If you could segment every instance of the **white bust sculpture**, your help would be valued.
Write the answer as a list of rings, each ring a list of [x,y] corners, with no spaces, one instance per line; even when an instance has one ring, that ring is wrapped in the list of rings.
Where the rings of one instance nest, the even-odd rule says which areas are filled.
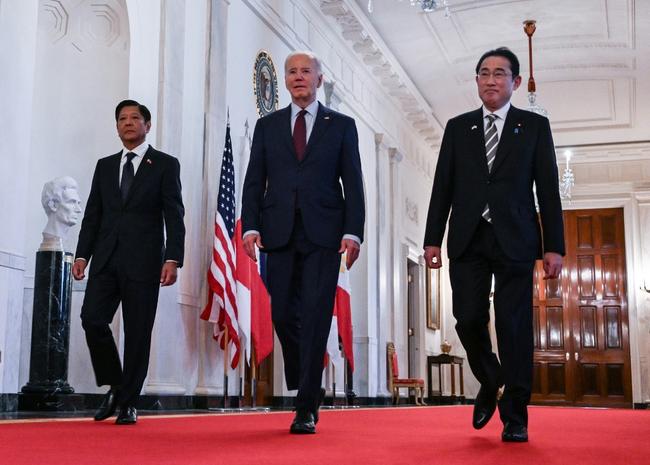
[[[38,250],[57,251],[63,251],[63,240],[67,234],[68,230],[78,222],[79,215],[82,211],[77,182],[72,178],[68,176],[63,176],[52,180],[44,184],[41,196],[41,203],[48,217],[47,223],[43,231],[43,242]]]

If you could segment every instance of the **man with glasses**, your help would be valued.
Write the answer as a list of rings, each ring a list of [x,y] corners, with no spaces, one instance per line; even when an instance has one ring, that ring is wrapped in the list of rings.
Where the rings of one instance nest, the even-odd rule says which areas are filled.
[[[503,425],[502,440],[506,442],[524,442],[528,440],[527,406],[531,396],[533,349],[532,301],[533,272],[536,259],[543,259],[544,279],[554,279],[560,276],[564,251],[562,208],[559,196],[557,166],[549,120],[534,113],[515,108],[510,102],[512,94],[521,84],[518,59],[509,49],[503,47],[484,53],[476,67],[476,82],[482,107],[451,119],[446,126],[439,155],[429,208],[424,241],[424,254],[427,265],[432,268],[441,268],[441,247],[450,211],[447,245],[457,333],[466,351],[470,368],[481,385],[475,401],[472,424],[478,430],[488,423],[498,405]],[[493,280],[495,323],[499,357],[493,354],[489,329],[490,292]],[[497,392],[504,385],[503,393],[497,403]],[[534,188],[539,206],[539,217],[536,211]]]

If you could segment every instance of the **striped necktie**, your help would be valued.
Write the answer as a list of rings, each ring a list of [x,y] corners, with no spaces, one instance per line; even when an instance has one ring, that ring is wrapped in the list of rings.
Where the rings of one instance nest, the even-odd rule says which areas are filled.
[[[490,173],[495,159],[498,143],[498,133],[495,121],[498,117],[496,114],[490,114],[485,117],[489,120],[485,132],[485,143],[487,162],[488,170]],[[488,204],[487,203],[481,216],[487,221],[491,223],[491,217]]]

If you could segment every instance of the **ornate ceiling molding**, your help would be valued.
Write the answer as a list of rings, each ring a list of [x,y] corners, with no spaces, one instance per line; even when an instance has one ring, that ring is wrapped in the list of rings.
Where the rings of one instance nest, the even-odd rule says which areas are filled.
[[[420,135],[424,141],[432,147],[439,145],[442,127],[434,117],[431,108],[404,71],[358,6],[351,0],[320,0],[320,9],[327,16],[334,18],[340,27],[344,38],[352,43],[352,48],[369,68],[378,81],[397,102],[416,133]]]

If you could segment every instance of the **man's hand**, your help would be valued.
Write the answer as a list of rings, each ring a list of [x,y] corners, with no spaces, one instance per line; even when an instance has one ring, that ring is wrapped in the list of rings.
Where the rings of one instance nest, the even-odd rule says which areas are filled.
[[[426,265],[430,268],[437,269],[442,267],[441,252],[441,248],[436,246],[425,246],[424,249],[424,256]]]
[[[74,261],[72,268],[72,273],[75,280],[82,280],[85,276],[85,269],[87,265],[87,261],[82,259],[78,259]]]
[[[165,262],[162,269],[161,274],[160,282],[161,286],[167,286],[171,285],[175,283],[177,279],[177,262]]]
[[[545,272],[543,279],[545,280],[550,279],[554,279],[558,278],[561,272],[562,268],[562,263],[563,259],[561,255],[553,252],[548,252],[544,254],[543,263],[544,272]]]
[[[349,271],[359,255],[360,251],[360,244],[354,240],[350,239],[342,239],[340,248],[338,252],[341,253],[347,253],[346,258],[346,266]]]
[[[257,262],[257,259],[255,247],[256,246],[261,249],[263,248],[260,234],[252,233],[247,235],[243,239],[243,246],[246,253],[254,262]]]

